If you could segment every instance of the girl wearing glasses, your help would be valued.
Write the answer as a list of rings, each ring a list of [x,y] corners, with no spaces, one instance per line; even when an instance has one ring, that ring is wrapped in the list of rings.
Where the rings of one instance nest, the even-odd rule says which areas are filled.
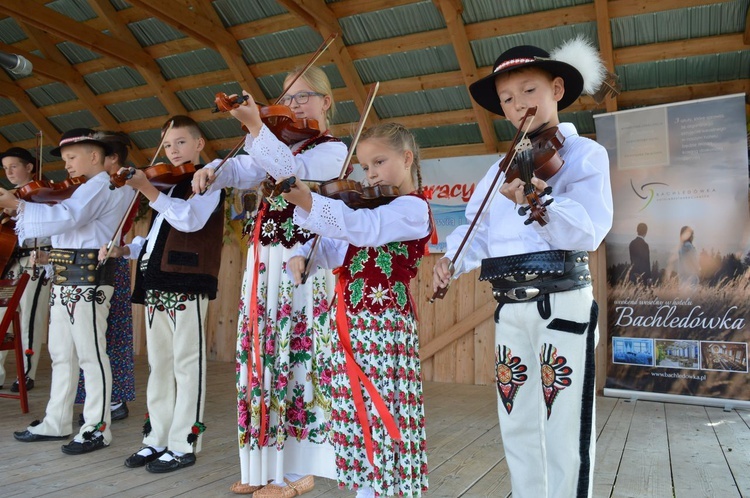
[[[313,475],[335,479],[336,471],[333,447],[328,437],[331,405],[331,337],[328,310],[334,287],[334,278],[329,270],[313,272],[305,284],[295,286],[285,270],[293,249],[311,238],[311,234],[293,224],[294,207],[280,196],[268,197],[268,189],[262,189],[263,199],[247,231],[250,246],[241,294],[237,344],[238,423],[241,477],[230,489],[237,494],[253,493],[255,498],[299,495],[314,487]],[[297,117],[317,120],[321,131],[319,135],[290,146],[285,144],[262,122],[257,105],[243,105],[230,112],[248,129],[245,147],[246,154],[230,159],[215,173],[219,161],[214,161],[195,174],[192,187],[196,193],[229,187],[248,189],[274,184],[276,179],[292,176],[308,180],[329,180],[338,177],[348,148],[326,130],[335,110],[330,83],[322,69],[310,67],[287,91],[281,100]],[[300,72],[299,68],[287,75],[284,87]]]

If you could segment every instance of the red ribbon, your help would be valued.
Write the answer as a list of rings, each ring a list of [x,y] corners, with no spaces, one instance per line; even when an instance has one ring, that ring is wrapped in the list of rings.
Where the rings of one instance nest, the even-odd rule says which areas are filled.
[[[340,343],[345,353],[347,374],[351,387],[358,419],[362,428],[368,460],[374,466],[374,447],[372,437],[372,431],[362,393],[361,384],[365,387],[384,424],[391,438],[395,441],[401,441],[401,434],[395,421],[380,393],[363,371],[354,358],[346,313],[346,305],[343,291],[346,284],[346,278],[342,272],[342,268],[337,268],[332,272],[338,276],[336,287],[337,300],[336,323]]]
[[[252,368],[248,368],[248,387],[252,390],[252,385],[253,373],[257,377],[260,391],[261,419],[259,438],[259,446],[264,447],[267,441],[266,429],[267,425],[266,415],[266,404],[264,395],[263,366],[261,362],[260,339],[260,333],[258,325],[258,303],[257,292],[259,273],[260,243],[259,239],[263,218],[269,204],[263,202],[257,214],[253,231],[252,241],[254,258],[253,279],[251,291],[250,312],[250,332],[252,336],[255,361],[255,372]]]

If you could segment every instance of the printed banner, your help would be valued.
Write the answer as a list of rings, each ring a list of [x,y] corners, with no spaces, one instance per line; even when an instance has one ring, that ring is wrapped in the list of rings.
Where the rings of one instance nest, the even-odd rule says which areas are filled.
[[[607,250],[608,340],[607,389],[747,401],[750,397],[748,382],[748,319],[750,315],[749,275],[748,152],[744,95],[726,96],[595,116],[597,140],[607,148],[611,163],[611,175],[614,200],[614,224],[605,241]]]

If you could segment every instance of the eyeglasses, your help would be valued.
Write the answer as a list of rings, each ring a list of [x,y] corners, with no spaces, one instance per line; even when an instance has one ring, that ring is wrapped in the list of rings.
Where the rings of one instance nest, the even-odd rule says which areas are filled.
[[[286,106],[290,106],[293,99],[298,104],[302,105],[308,102],[310,96],[316,96],[323,97],[326,95],[316,92],[306,91],[302,91],[290,96],[286,96],[282,97],[279,103]]]

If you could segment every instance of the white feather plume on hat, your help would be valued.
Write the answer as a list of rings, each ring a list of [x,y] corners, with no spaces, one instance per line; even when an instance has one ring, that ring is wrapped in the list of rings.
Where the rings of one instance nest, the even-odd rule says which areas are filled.
[[[566,63],[574,67],[580,73],[583,78],[583,92],[590,95],[596,92],[602,84],[607,74],[606,66],[605,67],[598,51],[583,35],[578,35],[576,38],[566,41],[559,47],[550,52],[550,57],[555,60]]]

